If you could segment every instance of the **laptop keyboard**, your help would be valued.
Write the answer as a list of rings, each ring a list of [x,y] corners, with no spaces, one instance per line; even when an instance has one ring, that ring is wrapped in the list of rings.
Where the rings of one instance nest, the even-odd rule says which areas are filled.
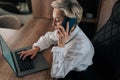
[[[19,67],[20,67],[20,70],[21,72],[32,69],[33,68],[34,68],[33,60],[31,60],[30,56],[26,57],[24,60],[20,59],[20,55],[17,53],[24,50],[21,50],[16,52],[15,53]]]

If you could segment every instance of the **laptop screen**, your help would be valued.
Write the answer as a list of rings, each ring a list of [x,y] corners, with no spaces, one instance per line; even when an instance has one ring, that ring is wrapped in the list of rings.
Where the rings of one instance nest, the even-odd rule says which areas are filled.
[[[16,74],[16,72],[15,67],[11,53],[13,53],[11,51],[4,40],[3,39],[1,35],[0,36],[0,44],[2,56],[6,59],[4,60],[7,60],[8,63],[11,67]]]

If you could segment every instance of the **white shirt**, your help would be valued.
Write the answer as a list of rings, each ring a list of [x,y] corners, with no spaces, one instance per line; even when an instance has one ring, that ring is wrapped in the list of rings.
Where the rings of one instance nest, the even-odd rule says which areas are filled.
[[[53,59],[51,72],[51,76],[54,78],[64,78],[67,74],[68,73],[72,70],[78,71],[82,71],[86,69],[89,65],[92,65],[92,59],[94,54],[94,50],[93,46],[90,41],[79,27],[80,26],[76,26],[75,30],[71,33],[70,37],[66,42],[65,46],[63,47],[54,46],[51,51],[53,52]],[[51,46],[52,45],[56,45],[57,43],[58,37],[57,39],[56,31],[52,32],[47,32],[45,35],[45,36],[40,37],[40,38],[37,42],[33,44],[33,46],[37,46],[42,50],[43,50]]]

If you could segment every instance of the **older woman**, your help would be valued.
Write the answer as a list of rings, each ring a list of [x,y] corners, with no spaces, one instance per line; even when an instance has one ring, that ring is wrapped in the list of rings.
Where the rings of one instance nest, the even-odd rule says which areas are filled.
[[[45,49],[46,49],[52,45],[54,45],[51,51],[53,52],[53,59],[51,73],[51,77],[55,78],[59,78],[67,80],[86,80],[92,80],[90,76],[85,72],[87,72],[90,65],[92,65],[92,60],[94,53],[94,49],[90,41],[87,37],[79,27],[78,25],[81,20],[83,11],[82,7],[80,6],[76,0],[56,0],[54,1],[53,1],[51,5],[52,5],[53,9],[53,22],[52,24],[55,29],[55,31],[51,32],[47,32],[44,36],[40,37],[40,38],[37,42],[33,44],[33,48],[30,50],[26,51],[22,51],[20,54],[20,55],[24,60],[27,56],[31,56],[31,58],[34,58],[36,56],[37,52],[41,51]],[[69,26],[70,24],[71,23],[67,22],[66,28],[67,29],[63,28],[62,24],[64,20],[67,17],[71,19],[71,18],[75,18],[76,20],[76,21],[70,30]],[[73,79],[72,78],[73,74],[74,75]],[[81,76],[82,74],[82,77],[78,77]],[[87,78],[89,79],[84,79]],[[70,77],[71,79],[69,79]]]

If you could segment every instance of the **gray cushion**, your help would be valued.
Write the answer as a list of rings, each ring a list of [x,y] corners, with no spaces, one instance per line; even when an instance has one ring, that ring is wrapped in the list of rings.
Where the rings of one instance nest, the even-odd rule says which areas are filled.
[[[17,29],[21,27],[21,25],[20,21],[16,16],[8,15],[3,15],[1,16],[0,17],[0,27],[2,28],[6,28]]]

